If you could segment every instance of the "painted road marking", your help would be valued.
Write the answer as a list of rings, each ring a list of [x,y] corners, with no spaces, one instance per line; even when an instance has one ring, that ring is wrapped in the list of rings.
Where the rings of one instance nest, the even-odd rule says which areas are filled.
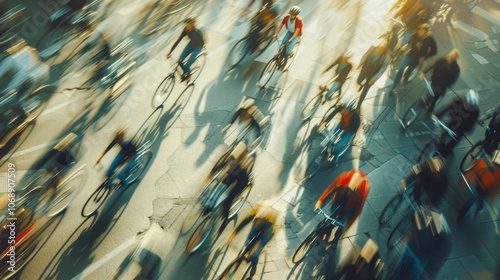
[[[480,40],[485,42],[485,44],[493,51],[498,53],[498,49],[494,46],[489,38],[488,34],[478,29],[463,22],[459,21],[456,22],[451,24],[455,27],[463,31]]]

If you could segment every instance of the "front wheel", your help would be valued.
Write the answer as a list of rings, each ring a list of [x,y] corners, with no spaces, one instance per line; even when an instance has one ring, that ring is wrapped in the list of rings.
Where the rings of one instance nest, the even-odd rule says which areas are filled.
[[[325,165],[326,159],[323,154],[323,151],[322,151],[314,157],[313,156],[313,160],[309,163],[307,168],[306,170],[306,174],[305,179],[308,180],[310,179],[320,171],[321,171],[322,167]]]
[[[428,157],[432,157],[436,155],[436,153],[440,153],[440,152],[436,143],[434,140],[432,140],[426,144],[420,153],[418,159],[417,158],[417,163],[422,161],[423,159]]]
[[[213,216],[208,217],[201,222],[192,235],[189,240],[187,244],[185,249],[185,253],[188,255],[194,252],[199,249],[206,240],[207,240],[211,233],[214,227],[215,223],[215,215],[211,215]]]
[[[191,76],[191,83],[193,83],[196,81],[204,67],[206,63],[207,56],[206,53],[203,52],[199,54],[193,64],[192,64],[190,72]]]
[[[153,108],[157,108],[161,106],[171,93],[174,87],[175,83],[175,75],[173,74],[169,74],[160,84],[157,88],[153,96],[151,103],[153,107]]]
[[[142,174],[148,165],[149,162],[152,156],[152,152],[145,152],[145,153],[138,155],[137,159],[135,159],[135,162],[133,167],[125,175],[125,183],[126,185],[130,185],[134,183]]]
[[[244,37],[235,44],[231,50],[229,54],[229,61],[230,69],[232,69],[238,66],[244,59],[247,55],[248,53],[248,41],[247,37]]]
[[[310,119],[317,109],[321,101],[322,95],[320,94],[318,94],[312,98],[304,107],[301,113],[301,119],[302,121],[306,121],[309,119]]]
[[[88,217],[94,214],[103,204],[106,200],[109,195],[111,190],[111,186],[108,186],[106,182],[99,186],[89,198],[86,202],[82,209],[81,214],[84,217]]]
[[[412,223],[411,219],[407,218],[403,218],[394,228],[392,232],[391,232],[387,241],[387,244],[388,250],[392,250],[394,247],[399,245],[403,241],[404,237],[410,228]]]
[[[461,172],[464,173],[470,170],[475,164],[481,156],[482,153],[484,148],[484,142],[480,141],[470,148],[464,156],[464,157],[461,162],[460,167]]]
[[[403,195],[399,194],[390,200],[390,201],[384,208],[381,213],[379,219],[379,226],[383,226],[389,223],[389,222],[396,213],[399,208],[400,208],[401,204],[403,201]]]
[[[220,277],[220,280],[225,280],[232,279],[233,277],[236,273],[242,261],[242,260],[240,257],[229,264]]]
[[[425,107],[423,103],[423,100],[419,99],[412,104],[405,113],[402,120],[403,128],[405,129],[412,125],[418,118],[422,109]]]
[[[266,65],[262,71],[260,76],[258,85],[260,88],[264,88],[268,84],[277,68],[277,63],[276,58],[272,58]]]
[[[57,187],[56,194],[54,198],[51,202],[50,209],[47,214],[50,218],[57,215],[66,209],[68,205],[72,202],[84,184],[86,179],[86,173],[82,170],[78,170],[70,176]]]
[[[293,263],[297,263],[301,261],[307,254],[311,249],[316,242],[318,235],[317,228],[315,228],[313,232],[310,233],[307,237],[300,245],[295,252],[292,258]]]

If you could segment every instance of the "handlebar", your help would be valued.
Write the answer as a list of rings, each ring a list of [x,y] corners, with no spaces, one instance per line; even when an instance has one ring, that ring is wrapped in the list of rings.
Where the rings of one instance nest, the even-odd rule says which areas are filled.
[[[318,208],[317,213],[319,215],[323,215],[327,221],[328,220],[332,225],[337,226],[345,227],[343,226],[345,225],[341,223],[337,220],[333,218],[332,218],[327,214],[325,212],[322,208]],[[336,210],[340,207],[339,205]]]

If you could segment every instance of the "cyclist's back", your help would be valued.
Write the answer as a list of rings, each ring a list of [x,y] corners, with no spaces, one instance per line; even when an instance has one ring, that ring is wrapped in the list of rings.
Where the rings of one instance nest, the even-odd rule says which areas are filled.
[[[412,181],[414,184],[414,198],[418,205],[421,201],[422,190],[424,191],[430,204],[434,206],[439,205],[446,191],[448,183],[448,178],[446,174],[446,165],[444,159],[440,156],[435,156],[433,157],[428,157],[413,166],[410,173],[402,182],[402,186],[404,187]]]
[[[500,191],[500,150],[495,151],[492,160],[486,155],[483,157],[479,158],[472,168],[472,169],[466,172],[465,176],[469,182],[475,182],[482,193],[480,193],[481,196],[485,196],[489,198],[495,197]]]

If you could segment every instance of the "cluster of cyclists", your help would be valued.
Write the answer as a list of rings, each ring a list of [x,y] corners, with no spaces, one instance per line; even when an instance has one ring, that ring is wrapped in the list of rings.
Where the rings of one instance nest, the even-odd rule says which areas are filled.
[[[484,210],[484,202],[494,199],[500,187],[500,152],[498,146],[500,139],[500,103],[482,115],[479,109],[479,95],[473,90],[455,98],[438,112],[434,112],[437,101],[445,96],[460,74],[458,63],[459,51],[453,48],[444,56],[427,61],[438,53],[437,43],[430,32],[431,20],[445,1],[419,0],[400,0],[390,9],[393,25],[362,57],[357,68],[352,65],[350,53],[343,54],[326,67],[322,74],[335,69],[330,83],[319,88],[326,93],[321,98],[321,104],[329,102],[335,94],[342,97],[342,88],[354,71],[359,71],[357,81],[359,96],[357,102],[334,104],[313,133],[340,134],[339,138],[327,152],[327,159],[338,165],[341,156],[349,146],[361,125],[361,105],[369,90],[391,65],[395,71],[394,82],[387,92],[391,96],[400,95],[414,75],[423,78],[431,71],[427,113],[442,123],[455,135],[451,141],[445,140],[447,131],[438,139],[436,150],[426,155],[408,171],[408,175],[401,182],[401,193],[410,200],[412,211],[404,227],[397,227],[399,238],[387,246],[400,247],[400,257],[390,265],[386,277],[392,279],[420,279],[429,260],[438,249],[448,245],[451,235],[446,218],[438,211],[448,186],[447,166],[446,158],[465,134],[473,130],[476,124],[483,126],[489,119],[484,140],[480,142],[478,153],[468,153],[464,159],[467,166],[462,169],[464,182],[469,188],[472,198],[457,215],[460,222],[469,215],[474,204],[479,212]],[[251,98],[241,104],[222,132],[237,134],[227,152],[220,158],[203,183],[198,201],[201,208],[195,214],[196,220],[202,219],[191,238],[185,253],[193,253],[210,235],[215,224],[219,224],[219,235],[240,209],[252,187],[253,175],[252,169],[258,149],[270,124],[270,118],[264,115]],[[14,36],[6,43],[0,43],[2,54],[0,63],[1,89],[0,108],[2,147],[34,119],[26,103],[40,87],[48,82],[50,68],[40,57],[36,48],[28,46],[24,40]],[[363,170],[344,171],[330,184],[319,198],[312,210],[326,214],[326,221],[311,239],[306,239],[309,245],[319,243],[333,249],[361,213],[372,184]],[[272,0],[261,0],[258,10],[251,19],[244,52],[255,53],[267,39],[271,30],[273,39],[279,35],[282,29],[286,31],[279,48],[285,58],[282,64],[295,55],[294,49],[304,34],[304,23],[299,6],[292,6],[280,21],[282,6]],[[251,264],[250,277],[256,273],[259,256],[278,228],[276,224],[280,214],[264,201],[247,214],[230,235],[226,245],[248,224],[253,224],[239,257]],[[194,16],[184,19],[184,28],[166,55],[167,59],[186,36],[189,41],[177,61],[182,70],[182,81],[192,82],[192,66],[204,48],[207,41]],[[114,177],[126,185],[130,183],[127,178],[136,164],[140,142],[126,136],[125,130],[119,130],[97,161],[96,165],[114,146],[119,146],[120,151],[106,172],[106,177]],[[379,279],[383,263],[374,240],[370,238],[356,259],[339,271],[349,279]],[[52,149],[43,161],[47,173],[60,176],[51,176],[51,185],[58,186],[59,181],[75,162],[74,147],[76,136],[72,134]],[[92,59],[94,66],[92,81],[98,85],[102,84],[112,53],[108,36],[100,32],[90,35],[84,53],[99,46]],[[51,22],[72,21],[79,17],[89,1],[71,0],[51,16]],[[325,130],[339,113],[341,117],[332,131]],[[255,0],[250,0],[241,17],[248,15]],[[232,273],[230,265],[221,278],[228,276]],[[453,6],[447,15],[451,18],[457,6]],[[5,21],[0,23],[0,29],[7,30]],[[327,203],[331,204],[330,213],[324,210]]]

